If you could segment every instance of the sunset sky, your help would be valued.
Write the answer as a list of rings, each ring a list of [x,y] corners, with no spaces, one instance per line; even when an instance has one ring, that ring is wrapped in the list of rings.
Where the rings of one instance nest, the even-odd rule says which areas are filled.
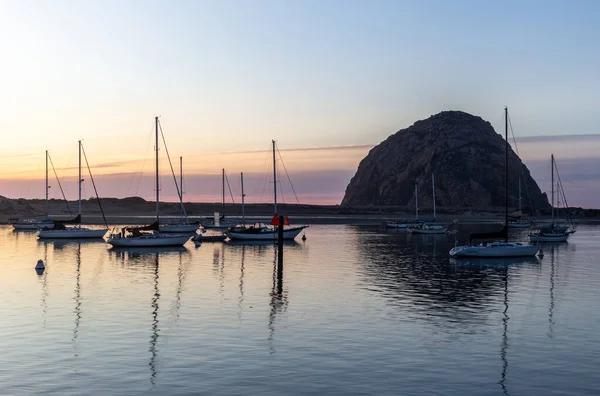
[[[188,200],[214,201],[220,198],[220,170],[225,167],[236,201],[239,197],[239,172],[246,173],[245,187],[251,202],[269,202],[271,187],[267,178],[270,142],[275,138],[301,203],[339,203],[349,180],[370,148],[396,131],[442,110],[461,110],[485,118],[501,131],[503,106],[508,105],[521,156],[544,191],[549,187],[549,156],[555,153],[570,205],[599,208],[600,142],[600,52],[596,50],[600,29],[600,3],[593,1],[372,1],[110,1],[0,1],[0,125],[3,143],[0,147],[0,196],[43,198],[44,151],[48,149],[70,199],[76,197],[77,140],[82,139],[102,196],[153,196],[153,117],[159,114],[171,157],[184,159],[185,191]],[[163,196],[168,201],[177,196],[163,155]],[[281,176],[286,202],[295,202],[285,176]],[[86,196],[92,196],[92,186],[86,182]],[[51,196],[60,197],[54,181]]]

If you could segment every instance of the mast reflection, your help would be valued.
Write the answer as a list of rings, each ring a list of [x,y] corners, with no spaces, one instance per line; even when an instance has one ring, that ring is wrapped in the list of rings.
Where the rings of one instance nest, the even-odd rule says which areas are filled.
[[[288,299],[287,291],[284,291],[283,286],[283,271],[284,267],[283,256],[278,255],[278,246],[274,244],[273,253],[274,251],[273,268],[273,277],[272,290],[270,294],[270,306],[271,308],[269,316],[269,322],[268,326],[269,330],[269,337],[270,353],[271,355],[276,353],[273,343],[275,331],[275,323],[278,315],[287,309]],[[279,256],[281,259],[277,260]]]
[[[152,311],[152,317],[151,334],[149,344],[149,351],[151,355],[149,363],[150,371],[150,382],[154,388],[157,374],[156,365],[156,360],[158,352],[157,346],[159,335],[159,327],[158,329],[159,322],[158,315],[160,294],[158,286],[159,284],[159,253],[156,251],[154,258],[154,265],[153,278],[154,292],[151,303]]]
[[[80,282],[81,276],[81,245],[77,243],[76,252],[76,284],[74,293],[75,307],[74,311],[75,315],[74,327],[72,340],[74,349],[76,350],[76,343],[78,337],[80,324],[82,317],[82,313],[81,286]],[[75,356],[78,356],[77,350],[75,352]]]

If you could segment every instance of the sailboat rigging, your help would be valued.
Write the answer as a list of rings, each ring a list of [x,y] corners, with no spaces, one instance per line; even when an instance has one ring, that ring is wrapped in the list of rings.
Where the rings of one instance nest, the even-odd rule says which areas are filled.
[[[414,193],[415,201],[415,220],[412,222],[408,221],[404,222],[400,221],[387,221],[385,224],[386,228],[390,228],[402,230],[407,230],[408,227],[415,227],[420,225],[423,221],[419,219],[418,193],[418,186],[415,182],[415,189]]]
[[[45,161],[45,205],[45,220],[29,219],[19,220],[18,218],[12,219],[11,223],[14,230],[28,230],[51,229],[54,227],[54,221],[48,218],[49,214],[49,195],[48,191],[50,187],[48,179],[48,161],[49,157],[48,150],[46,150]]]
[[[272,140],[273,164],[273,182],[274,188],[273,192],[274,216],[270,225],[262,223],[258,223],[248,226],[242,224],[228,229],[226,233],[231,240],[278,240],[278,229],[274,226],[279,226],[278,220],[277,203],[277,179],[276,156],[276,144],[275,140]],[[286,240],[292,240],[304,229],[308,227],[307,225],[295,227],[284,228],[283,233],[283,238]]]
[[[159,173],[159,157],[158,153],[159,147],[159,122],[158,117],[155,117],[155,171],[156,207],[156,218],[155,222],[149,225],[140,227],[124,227],[119,232],[111,234],[107,241],[110,244],[114,247],[154,247],[177,246],[183,246],[192,236],[188,234],[168,234],[159,232],[160,216],[160,209],[159,204],[160,196]]]
[[[43,239],[92,239],[103,238],[108,231],[108,227],[99,229],[94,229],[85,227],[81,227],[82,207],[81,196],[83,180],[81,170],[82,154],[83,150],[81,139],[78,143],[78,216],[73,219],[59,221],[55,219],[53,229],[40,230],[37,234],[38,238]],[[94,189],[96,192],[96,198],[102,212],[103,213],[99,197],[98,196],[94,184]],[[89,172],[93,183],[93,179],[91,176],[91,171],[87,162],[87,157],[85,157]],[[65,226],[70,223],[73,226]]]
[[[182,213],[182,217],[178,223],[168,223],[159,225],[159,231],[165,233],[195,233],[199,226],[199,222],[189,222],[185,209],[183,201],[183,160],[180,156],[180,179],[178,187],[176,179],[175,182],[176,185],[180,202],[180,205]],[[175,176],[173,172],[173,176],[175,180]],[[163,136],[163,142],[164,140],[164,134]]]
[[[225,188],[226,182],[229,189],[232,199],[232,203],[235,203],[233,199],[233,195],[231,191],[226,173],[223,167],[221,175],[222,198],[221,207],[221,212],[215,212],[212,222],[205,222],[201,223],[201,227],[207,230],[211,229],[223,231],[230,227],[236,226],[237,222],[232,220],[228,220],[225,218],[226,196],[226,192]]]
[[[432,172],[432,182],[433,216],[433,223],[428,223],[422,222],[415,225],[411,225],[407,227],[407,231],[417,234],[446,234],[446,228],[442,225],[436,223],[436,205],[435,182],[435,178]]]
[[[501,237],[505,240],[502,242],[493,242],[477,245],[468,245],[456,246],[450,250],[449,255],[452,257],[484,257],[488,258],[499,257],[526,257],[535,256],[538,251],[538,246],[508,241],[508,155],[509,151],[508,136],[508,110],[505,106],[505,220],[503,229],[493,237]],[[470,235],[472,240],[474,235]]]
[[[555,169],[557,169],[553,153],[551,156],[551,207],[552,221],[551,226],[541,227],[534,231],[530,235],[530,240],[533,242],[563,242],[568,240],[569,235],[575,232],[575,227],[570,228],[569,226],[560,225],[557,219],[558,215],[557,213],[555,217],[555,212],[557,212],[560,205],[559,199],[557,199],[556,211],[555,208],[555,198],[554,179]],[[557,198],[560,198],[561,192],[564,198],[564,191],[559,179],[557,182],[557,187],[556,192]]]

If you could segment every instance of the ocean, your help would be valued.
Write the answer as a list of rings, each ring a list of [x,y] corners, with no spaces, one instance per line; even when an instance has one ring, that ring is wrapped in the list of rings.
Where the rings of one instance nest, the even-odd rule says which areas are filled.
[[[568,243],[545,245],[543,258],[500,260],[449,260],[448,251],[455,245],[454,235],[411,235],[372,225],[312,225],[306,232],[307,240],[284,244],[283,265],[278,272],[276,247],[271,243],[188,243],[183,249],[114,249],[102,242],[38,241],[33,233],[15,232],[8,226],[0,226],[0,317],[0,395],[139,395],[316,395],[599,395],[600,380],[596,370],[600,359],[600,246],[600,225],[581,225]],[[34,269],[37,259],[45,260],[46,270],[39,276]],[[522,231],[513,237],[526,239]]]

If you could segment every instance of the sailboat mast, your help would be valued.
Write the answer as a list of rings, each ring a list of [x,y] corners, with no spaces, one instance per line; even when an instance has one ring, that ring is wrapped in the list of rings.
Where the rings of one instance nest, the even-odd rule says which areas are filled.
[[[519,177],[519,185],[518,183],[519,191],[519,210],[520,214],[518,215],[521,215],[522,209],[522,205],[521,188],[521,180]]]
[[[436,217],[436,202],[435,189],[435,182],[434,175],[432,172],[432,180],[433,198],[433,219],[435,223]]]
[[[78,182],[78,214],[81,215],[81,184],[82,180],[81,169],[81,140],[79,140],[78,143],[78,177],[79,175]]]
[[[180,202],[182,206],[183,204],[183,182],[182,163],[182,158],[180,155]]]
[[[156,204],[156,221],[159,222],[159,160],[158,156],[159,146],[158,148],[159,142],[158,126],[159,120],[157,115],[155,118],[155,168],[156,174],[155,173]]]
[[[242,195],[241,193],[242,205],[242,224],[245,224],[245,200],[244,185],[243,172],[241,172],[241,189]]]
[[[274,195],[274,213],[277,214],[277,186],[276,167],[276,163],[275,140],[272,140],[272,145],[273,165],[273,175]]]
[[[509,148],[508,139],[508,110],[506,105],[505,108],[505,242],[508,242],[508,234],[507,230],[508,224],[508,152]]]
[[[415,208],[416,220],[418,220],[419,215],[418,198],[418,186],[415,182]]]
[[[224,215],[225,211],[225,171],[223,167],[222,172],[222,215]]]
[[[551,157],[551,200],[552,226],[554,226],[554,221],[555,217],[554,210],[554,157],[552,152]]]
[[[45,157],[46,167],[45,178],[46,182],[45,187],[46,209],[45,213],[46,217],[47,218],[48,218],[49,212],[49,203],[48,182],[49,184],[48,177],[48,150],[46,150],[46,159]]]

